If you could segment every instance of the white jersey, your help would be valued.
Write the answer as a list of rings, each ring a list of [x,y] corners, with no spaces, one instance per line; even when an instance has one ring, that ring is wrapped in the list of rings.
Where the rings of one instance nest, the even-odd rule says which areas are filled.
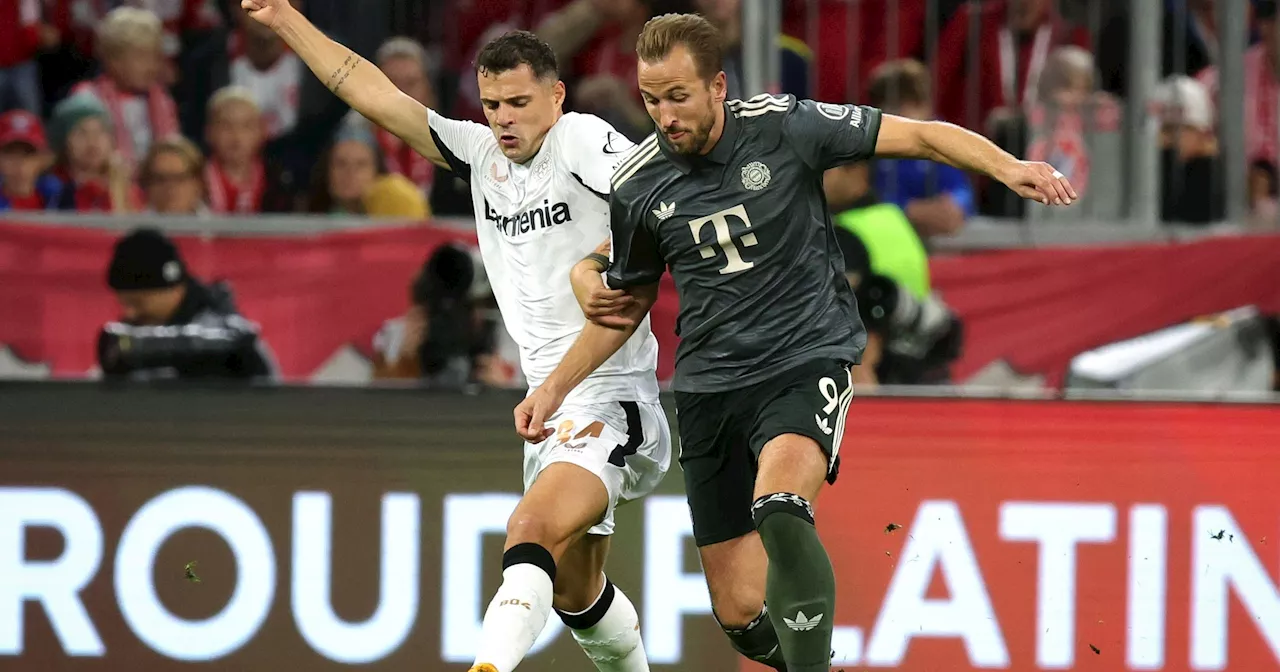
[[[553,125],[537,155],[523,165],[512,162],[502,152],[489,126],[450,119],[430,111],[429,124],[435,143],[453,171],[470,183],[477,222],[478,240],[488,278],[509,333],[519,347],[521,364],[531,390],[541,384],[562,360],[586,322],[570,285],[570,269],[610,236],[609,195],[611,174],[634,146],[604,120],[591,115],[566,113]],[[657,344],[647,316],[626,344],[567,397],[565,402],[654,401],[659,397],[656,376]]]
[[[232,61],[230,68],[230,84],[247,88],[262,111],[264,128],[268,139],[274,139],[293,129],[298,120],[300,90],[305,65],[293,52],[285,52],[268,70],[260,71],[244,56],[239,56]]]

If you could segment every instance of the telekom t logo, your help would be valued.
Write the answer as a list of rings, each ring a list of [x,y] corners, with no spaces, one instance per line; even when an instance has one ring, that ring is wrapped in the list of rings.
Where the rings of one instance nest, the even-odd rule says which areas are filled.
[[[752,268],[755,263],[743,260],[737,245],[733,240],[729,224],[729,217],[736,217],[748,230],[752,226],[744,206],[740,204],[705,217],[688,221],[695,243],[703,246],[698,249],[703,259],[710,259],[716,256],[716,248],[720,249],[725,255],[727,263],[718,273],[726,275],[739,272]],[[702,228],[709,223],[713,225],[716,238],[713,242],[703,245]],[[758,241],[754,233],[748,232],[740,238],[743,248],[757,246]]]

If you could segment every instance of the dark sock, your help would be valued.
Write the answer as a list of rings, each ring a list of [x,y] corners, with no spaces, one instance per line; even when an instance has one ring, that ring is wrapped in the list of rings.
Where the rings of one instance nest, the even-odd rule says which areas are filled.
[[[755,620],[740,629],[728,628],[721,624],[722,629],[728,637],[734,649],[747,658],[773,668],[779,672],[787,672],[786,662],[783,657],[778,638],[766,606]]]
[[[769,559],[766,587],[766,598],[782,654],[788,664],[788,672],[827,672],[830,667],[835,598],[835,580],[829,558],[817,534],[810,505],[804,498],[789,493],[778,493],[759,498],[752,506],[753,518]]]

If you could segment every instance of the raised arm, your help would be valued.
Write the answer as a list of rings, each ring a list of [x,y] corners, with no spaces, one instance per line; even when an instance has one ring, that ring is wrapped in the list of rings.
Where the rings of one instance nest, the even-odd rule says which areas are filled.
[[[374,123],[399,137],[421,154],[438,165],[448,168],[448,164],[434,141],[428,122],[428,111],[426,107],[397,88],[383,72],[350,49],[327,37],[286,0],[241,0],[241,6],[252,18],[273,29],[306,64],[326,86],[354,109]]]
[[[949,123],[937,121],[917,121],[891,115],[883,115],[875,149],[876,156],[926,159],[950,165],[960,169],[989,176],[1003,183],[1020,196],[1049,205],[1068,206],[1078,195],[1064,176],[1047,163],[1022,161],[1000,148],[990,140],[972,131]]]
[[[785,132],[792,145],[812,168],[822,171],[841,165],[881,157],[914,158],[937,161],[964,170],[983,174],[1000,181],[1024,198],[1054,205],[1068,205],[1078,196],[1066,178],[1047,163],[1020,161],[977,133],[945,122],[922,122],[886,114],[875,108],[855,105],[837,105],[806,100],[792,101],[787,114]]]

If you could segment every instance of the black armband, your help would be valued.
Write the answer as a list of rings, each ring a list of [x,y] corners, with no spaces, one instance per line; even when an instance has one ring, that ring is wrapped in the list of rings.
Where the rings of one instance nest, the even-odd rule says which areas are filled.
[[[607,272],[611,266],[610,259],[605,255],[594,252],[588,255],[583,259],[593,261],[600,265],[600,272]]]

